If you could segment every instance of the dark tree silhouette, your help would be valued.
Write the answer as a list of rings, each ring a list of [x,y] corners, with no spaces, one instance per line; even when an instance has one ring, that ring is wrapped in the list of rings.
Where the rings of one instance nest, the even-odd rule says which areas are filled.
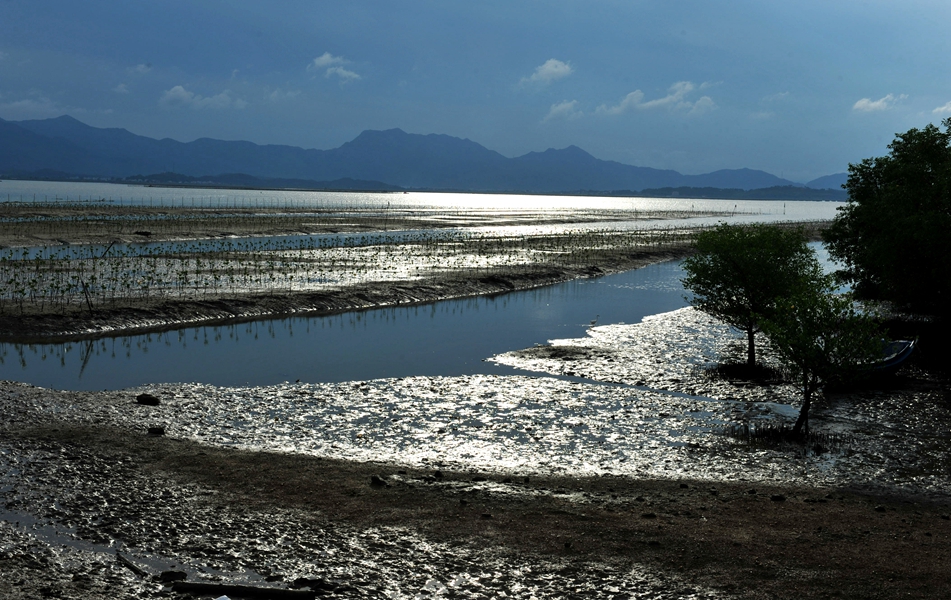
[[[832,256],[846,266],[839,274],[842,280],[853,283],[857,296],[891,301],[903,309],[945,317],[951,315],[951,248],[947,241],[951,228],[951,117],[943,122],[944,131],[933,125],[896,135],[887,156],[867,159],[849,166],[849,177],[845,187],[850,198],[824,236]]]
[[[689,299],[695,307],[744,332],[748,340],[747,363],[751,368],[756,362],[755,335],[761,328],[761,322],[775,313],[778,299],[794,295],[809,281],[821,277],[821,269],[801,230],[761,224],[740,226],[723,224],[714,229],[699,233],[696,242],[696,253],[684,261],[684,269],[687,274],[683,281],[684,288],[694,295]]]

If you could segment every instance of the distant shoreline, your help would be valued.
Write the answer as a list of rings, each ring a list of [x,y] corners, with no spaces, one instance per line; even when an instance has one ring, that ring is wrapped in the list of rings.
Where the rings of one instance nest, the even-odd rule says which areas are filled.
[[[114,179],[92,178],[62,174],[48,177],[4,175],[3,179],[15,181],[94,183],[148,187],[164,189],[220,189],[225,190],[392,194],[411,193],[440,193],[578,197],[641,198],[783,201],[846,201],[849,197],[844,190],[820,189],[792,186],[778,186],[751,189],[700,187],[678,187],[650,188],[642,190],[583,190],[561,191],[487,190],[441,188],[405,188],[384,183],[355,180],[314,181],[312,186],[303,180],[284,180],[260,179],[261,184],[214,181],[172,173],[160,175],[179,179]],[[259,179],[251,176],[235,175],[243,179]],[[282,185],[279,181],[287,181],[289,185]]]

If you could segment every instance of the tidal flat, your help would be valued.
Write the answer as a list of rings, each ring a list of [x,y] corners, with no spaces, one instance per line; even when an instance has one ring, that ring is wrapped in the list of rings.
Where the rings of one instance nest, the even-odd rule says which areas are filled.
[[[765,426],[790,420],[798,406],[795,388],[779,383],[767,386],[712,377],[708,367],[735,353],[736,336],[726,327],[688,308],[649,317],[640,323],[593,325],[586,335],[484,358],[522,370],[520,375],[416,376],[359,381],[228,387],[188,382],[91,392],[46,389],[16,382],[0,382],[0,596],[77,598],[298,597],[381,598],[931,598],[951,595],[946,559],[951,549],[948,434],[951,415],[946,379],[913,366],[885,385],[825,397],[813,411],[812,427],[835,434],[835,444],[755,445],[725,434],[733,425]],[[119,331],[173,329],[187,322],[227,322],[308,311],[329,312],[501,292],[636,267],[688,252],[689,227],[638,229],[646,213],[628,213],[628,226],[605,230],[601,213],[574,223],[564,214],[545,226],[590,232],[579,244],[552,230],[523,229],[532,215],[507,215],[509,221],[486,223],[473,214],[428,214],[446,227],[491,226],[474,238],[434,236],[429,250],[402,248],[398,234],[387,243],[292,250],[303,271],[349,274],[346,285],[317,278],[302,290],[283,277],[263,294],[239,286],[237,267],[216,284],[214,274],[249,257],[233,256],[233,235],[333,235],[365,231],[342,219],[319,231],[280,219],[243,220],[219,206],[206,228],[168,217],[168,230],[125,222],[118,240],[87,222],[76,225],[58,258],[89,244],[193,244],[201,256],[143,257],[155,276],[167,267],[197,277],[181,288],[100,288],[96,301],[67,286],[56,300],[35,294],[21,313],[5,298],[4,339],[98,338]],[[79,250],[81,263],[125,286],[137,266]],[[262,249],[254,268],[263,273],[285,260],[288,248]],[[25,257],[55,279],[64,264],[47,251]],[[377,211],[368,229],[395,228],[397,214]],[[34,241],[57,228],[37,215]],[[140,206],[149,223],[164,220]],[[223,239],[224,253],[208,247]]]
[[[8,597],[29,597],[37,581],[66,597],[159,597],[170,592],[157,578],[165,571],[184,571],[190,581],[264,587],[312,586],[331,597],[701,598],[941,596],[951,588],[943,560],[951,546],[948,434],[951,412],[943,383],[913,369],[885,389],[826,397],[812,418],[813,428],[841,433],[842,443],[830,448],[750,445],[722,433],[728,424],[778,422],[794,414],[795,392],[790,386],[759,387],[709,378],[705,368],[730,349],[731,338],[721,325],[689,308],[648,318],[642,324],[594,326],[589,335],[494,357],[555,376],[414,377],[342,383],[226,388],[197,384],[169,384],[109,392],[66,392],[4,382],[0,402],[7,419],[2,440],[5,562],[30,575],[0,577]],[[140,577],[114,557],[118,553],[148,575]]]

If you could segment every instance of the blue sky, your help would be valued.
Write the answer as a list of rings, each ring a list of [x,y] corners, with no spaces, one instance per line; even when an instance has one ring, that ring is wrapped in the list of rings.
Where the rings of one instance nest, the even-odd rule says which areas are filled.
[[[71,115],[96,127],[122,127],[142,135],[186,141],[206,137],[327,149],[339,146],[366,129],[400,128],[411,133],[442,133],[470,139],[508,156],[577,144],[598,158],[689,173],[744,167],[756,168],[799,181],[846,170],[848,163],[883,154],[895,133],[951,117],[951,4],[945,0],[800,2],[691,0],[365,1],[130,0],[126,1],[0,0],[0,119],[15,120]]]

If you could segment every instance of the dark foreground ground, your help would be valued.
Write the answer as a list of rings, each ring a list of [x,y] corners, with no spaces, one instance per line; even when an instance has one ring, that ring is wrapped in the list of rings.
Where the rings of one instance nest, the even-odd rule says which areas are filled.
[[[304,595],[333,597],[566,598],[950,598],[951,498],[889,495],[860,490],[609,477],[556,478],[426,470],[292,455],[231,450],[132,431],[40,419],[31,407],[48,402],[88,401],[91,393],[57,392],[6,382],[0,386],[5,416],[0,436],[1,492],[6,523],[0,521],[0,598],[141,598],[242,597],[227,587],[177,593],[157,580],[162,571],[183,571],[190,580],[291,589],[296,581]],[[52,530],[71,532],[89,546],[84,550],[32,537]]]

